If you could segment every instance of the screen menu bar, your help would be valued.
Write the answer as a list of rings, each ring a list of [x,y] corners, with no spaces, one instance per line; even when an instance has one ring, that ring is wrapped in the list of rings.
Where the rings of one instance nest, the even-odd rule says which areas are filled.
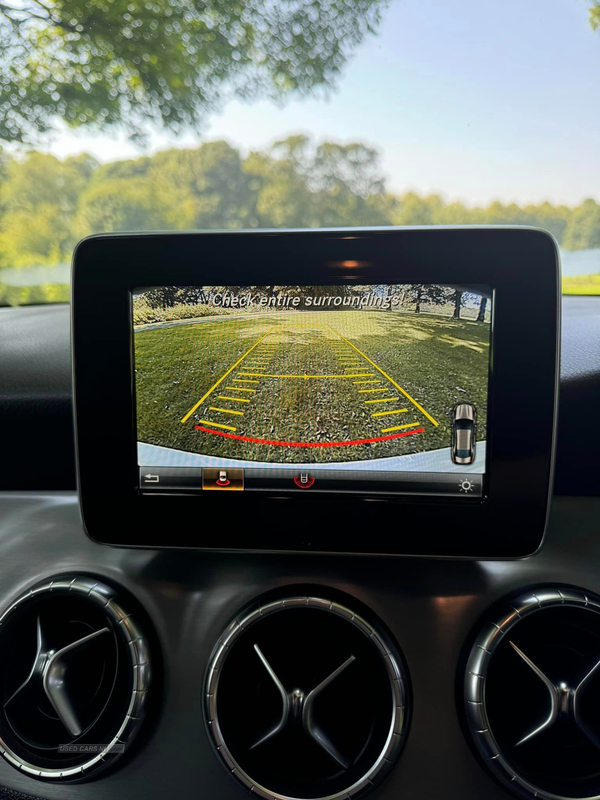
[[[144,493],[187,493],[211,491],[240,491],[285,493],[320,492],[332,492],[368,494],[483,497],[483,475],[467,473],[388,472],[371,470],[297,469],[285,467],[269,468],[215,468],[139,467],[139,488]]]

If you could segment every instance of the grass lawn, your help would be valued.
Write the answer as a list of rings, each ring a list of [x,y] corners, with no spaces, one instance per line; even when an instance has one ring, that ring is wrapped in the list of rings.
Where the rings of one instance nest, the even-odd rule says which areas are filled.
[[[478,408],[478,439],[485,439],[489,343],[489,324],[424,315],[377,311],[330,311],[326,312],[288,312],[257,319],[223,319],[141,331],[135,335],[138,436],[140,441],[208,455],[285,463],[363,460],[449,447],[452,409],[459,402],[471,402]],[[223,438],[219,433],[271,441],[322,443],[390,437],[384,441],[341,447],[288,447]],[[181,420],[250,348],[254,348],[209,394],[182,425]],[[197,424],[218,434],[195,429]],[[417,429],[423,433],[398,436]]]
[[[562,278],[562,293],[568,295],[600,295],[600,273],[598,274],[593,274],[570,277],[567,276]]]

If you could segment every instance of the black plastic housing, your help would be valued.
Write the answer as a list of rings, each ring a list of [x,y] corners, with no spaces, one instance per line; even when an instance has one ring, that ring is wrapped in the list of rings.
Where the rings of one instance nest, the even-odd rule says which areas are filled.
[[[560,282],[558,252],[554,239],[543,231],[525,228],[430,228],[422,229],[372,229],[104,235],[83,240],[75,251],[72,283],[74,380],[80,498],[86,533],[97,542],[119,546],[204,548],[223,550],[299,551],[491,558],[515,558],[530,555],[541,546],[546,523],[553,462],[558,365]],[[382,499],[328,495],[273,497],[248,493],[148,496],[138,492],[132,345],[131,291],[140,286],[208,285],[217,281],[223,285],[333,285],[357,280],[362,284],[413,283],[488,284],[494,291],[487,449],[487,492],[482,501],[409,497]],[[343,268],[344,261],[358,264],[351,271]]]

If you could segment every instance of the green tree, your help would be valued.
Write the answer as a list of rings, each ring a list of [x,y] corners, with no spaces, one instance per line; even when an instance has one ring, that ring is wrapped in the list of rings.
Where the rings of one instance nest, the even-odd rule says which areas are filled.
[[[589,17],[591,26],[593,30],[600,30],[600,0],[593,0],[590,7],[589,12]]]
[[[1,264],[11,266],[26,266],[34,264],[52,264],[67,260],[77,239],[72,227],[72,222],[81,194],[98,164],[90,156],[79,156],[61,161],[53,156],[34,152],[21,161],[12,158],[5,167],[6,176],[0,194],[3,215],[0,236],[0,248]]]
[[[483,222],[483,213],[481,209],[477,208],[468,208],[463,202],[453,202],[448,204],[444,203],[441,207],[437,206],[435,214],[435,220],[437,224],[452,225],[479,224]]]
[[[193,149],[172,149],[145,157],[100,165],[87,154],[62,160],[35,151],[23,158],[10,157],[0,149],[0,267],[58,263],[67,261],[78,238],[94,232],[140,230],[228,229],[262,227],[352,227],[360,225],[507,224],[532,225],[550,230],[566,250],[600,247],[600,206],[591,198],[575,209],[544,203],[524,206],[495,202],[486,207],[469,207],[460,202],[448,202],[439,195],[422,196],[412,191],[399,196],[386,193],[377,151],[361,143],[316,142],[301,134],[276,143],[266,150],[253,152],[243,159],[238,151],[223,141],[207,142]],[[438,301],[421,288],[421,302],[430,304]],[[415,295],[410,302],[420,308]]]
[[[341,144],[325,142],[315,147],[308,137],[299,134],[274,144],[268,153],[252,152],[244,164],[244,171],[251,176],[250,186],[256,193],[257,225],[271,227],[329,227],[390,224],[390,219],[383,204],[384,182],[379,169],[378,152],[360,143]]]
[[[122,178],[104,181],[95,181],[82,195],[80,207],[74,226],[78,236],[82,237],[94,233],[113,231],[129,231],[164,230],[169,228],[167,220],[170,208],[163,202],[163,195],[152,182],[140,178],[127,180]]]
[[[167,214],[167,226],[171,229],[204,229],[253,227],[257,225],[255,193],[251,189],[249,176],[242,170],[242,161],[238,151],[224,141],[206,142],[196,149],[173,149],[159,153],[152,158],[148,174],[149,180],[159,187],[163,201],[170,209]]]
[[[317,147],[312,163],[308,164],[304,172],[305,179],[308,187],[315,195],[315,209],[318,216],[318,227],[331,227],[385,225],[390,223],[389,217],[373,200],[381,196],[384,190],[384,180],[380,173],[378,151],[356,142],[343,145],[336,143],[325,142]]]
[[[456,292],[442,285],[434,284],[414,284],[402,287],[402,296],[401,305],[404,305],[405,301],[414,303],[414,313],[421,313],[423,304],[434,306],[444,306],[450,303],[455,303],[456,297]]]
[[[306,184],[305,170],[309,157],[308,152],[311,140],[304,136],[294,136],[276,144],[266,153],[258,151],[251,152],[243,165],[244,173],[248,176],[250,189],[255,195],[256,223],[258,227],[315,227],[317,223],[314,214],[313,198]]]
[[[254,198],[248,186],[248,177],[243,173],[239,152],[224,142],[208,142],[195,149],[173,149],[161,152],[152,157],[104,165],[97,170],[88,190],[82,195],[76,228],[79,235],[110,230],[147,230],[166,229],[171,230],[251,227],[255,223]]]
[[[393,225],[430,225],[439,223],[439,214],[444,205],[442,198],[437,195],[433,195],[428,197],[422,197],[413,192],[408,192],[400,197],[393,218]]]
[[[548,202],[545,202],[539,205],[531,205],[525,206],[524,210],[529,220],[527,224],[547,229],[561,244],[571,211],[569,208],[563,205],[555,206]]]
[[[577,250],[600,247],[600,205],[592,199],[586,199],[580,206],[573,210],[564,234],[563,246],[569,250]]]
[[[234,94],[248,98],[266,96],[281,99],[291,92],[308,93],[319,87],[332,86],[354,49],[378,27],[386,0],[298,0],[283,2],[268,0],[155,0],[151,3],[141,0],[4,0],[0,5],[0,72],[0,140],[33,141],[59,117],[72,127],[122,125],[135,137],[147,125],[162,126],[175,131],[201,125],[207,115]]]

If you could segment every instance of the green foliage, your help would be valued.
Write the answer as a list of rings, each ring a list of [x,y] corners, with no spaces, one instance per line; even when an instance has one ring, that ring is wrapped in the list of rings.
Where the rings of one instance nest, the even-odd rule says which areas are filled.
[[[439,195],[422,196],[412,191],[399,196],[387,192],[376,151],[362,143],[315,143],[307,136],[292,136],[263,151],[254,151],[245,156],[224,141],[207,142],[194,149],[171,149],[152,156],[100,165],[87,154],[62,160],[35,151],[22,158],[10,158],[0,150],[0,282],[3,268],[51,265],[69,262],[76,240],[88,234],[111,231],[262,228],[350,227],[368,225],[519,224],[549,229],[565,249],[577,250],[600,246],[600,205],[590,198],[575,208],[545,204],[523,206],[494,202],[486,207],[469,207],[460,202],[448,202]],[[16,288],[7,300],[6,289],[0,303],[16,302]]]
[[[160,230],[170,227],[166,221],[167,211],[161,194],[154,183],[139,177],[129,179],[115,179],[102,182],[95,181],[81,197],[80,211],[75,222],[75,229],[79,237],[102,231]]]
[[[135,298],[133,309],[133,319],[134,325],[142,325],[160,322],[174,321],[178,321],[186,319],[193,319],[208,316],[214,317],[224,313],[222,310],[194,304],[179,303],[167,308],[155,308],[142,297]]]
[[[4,179],[0,186],[1,209],[0,248],[0,265],[23,266],[34,264],[52,264],[67,260],[77,239],[73,226],[73,219],[77,209],[80,195],[98,166],[94,159],[87,155],[69,158],[62,161],[48,154],[32,153],[24,161],[8,160],[4,166]]]
[[[253,197],[248,178],[242,169],[242,161],[239,152],[223,141],[207,142],[197,149],[183,150],[170,150],[159,153],[152,159],[149,178],[159,187],[165,201],[171,209],[166,226],[173,229],[198,229],[251,227],[257,224],[253,204]]]
[[[264,96],[280,99],[291,92],[308,93],[319,87],[331,87],[356,46],[379,25],[385,0],[200,0],[36,0],[32,3],[8,0],[0,4],[0,140],[34,142],[40,133],[50,128],[56,115],[71,127],[120,125],[135,137],[147,125],[162,126],[175,131],[201,125],[206,116],[233,95],[249,98]]]
[[[70,294],[70,286],[61,284],[45,284],[34,286],[10,286],[5,284],[0,281],[0,306],[16,306],[32,304],[61,303],[69,302]]]
[[[566,249],[573,250],[578,250],[587,248],[600,247],[600,205],[592,199],[586,199],[580,206],[573,211],[564,237],[563,244]]]
[[[257,192],[256,204],[257,224],[261,227],[329,227],[389,224],[389,217],[372,201],[383,198],[384,182],[379,173],[378,152],[358,142],[345,145],[325,142],[315,148],[307,136],[292,136],[285,140],[275,143],[268,153],[252,152],[244,164],[244,170],[250,177],[250,188]]]
[[[590,7],[589,12],[590,23],[593,30],[600,30],[600,0],[593,0]]]

